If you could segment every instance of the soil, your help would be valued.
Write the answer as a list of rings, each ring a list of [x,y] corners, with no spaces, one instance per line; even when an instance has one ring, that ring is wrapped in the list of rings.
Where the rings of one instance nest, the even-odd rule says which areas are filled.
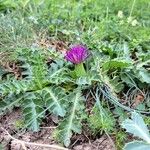
[[[21,118],[22,119],[21,115],[21,111],[19,108],[15,108],[10,112],[5,115],[0,117],[0,142],[3,149],[0,146],[0,150],[2,149],[3,150],[56,150],[53,148],[47,148],[35,146],[25,146],[25,147],[9,137],[9,136],[3,129],[7,130],[11,136],[15,137],[14,138],[28,142],[32,142],[40,144],[48,144],[53,145],[51,144],[55,144],[59,145],[53,139],[51,135],[52,135],[52,131],[53,131],[55,127],[53,121],[54,121],[54,117],[53,116],[49,116],[47,119],[46,123],[42,124],[44,125],[39,132],[33,132],[25,130],[21,132],[20,133],[19,125],[17,125],[17,122],[20,122]],[[89,137],[82,134],[83,135],[75,135],[70,150],[115,150],[113,141],[105,135],[101,136],[101,137],[94,140],[89,139]]]

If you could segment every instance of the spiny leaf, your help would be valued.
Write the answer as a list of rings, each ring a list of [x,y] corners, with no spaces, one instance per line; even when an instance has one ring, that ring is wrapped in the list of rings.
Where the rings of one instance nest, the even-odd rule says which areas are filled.
[[[23,113],[25,120],[25,124],[27,124],[29,128],[33,130],[34,131],[38,131],[39,129],[39,124],[40,126],[41,119],[43,116],[44,108],[43,110],[44,104],[44,103],[41,98],[40,96],[36,95],[33,93],[26,93],[23,102],[22,100],[23,109]],[[42,115],[39,115],[40,114]]]
[[[65,115],[66,111],[65,104],[66,106],[66,95],[63,89],[58,87],[53,86],[53,87],[43,89],[42,92],[42,94],[41,94],[45,102],[46,107],[48,107],[50,112],[55,113],[53,114],[61,116],[63,117]]]
[[[149,71],[145,70],[147,69],[141,68],[138,72],[138,76],[141,81],[141,82],[150,83],[150,75]]]
[[[128,145],[127,143],[123,149],[126,150],[150,150],[150,144],[146,143],[142,141],[132,141],[134,142],[129,142]]]
[[[32,82],[34,82],[36,89],[42,89],[45,85],[47,81],[46,78],[48,72],[48,68],[46,64],[46,62],[44,58],[42,53],[41,52],[33,51],[29,49],[28,51],[27,49],[28,54],[27,56],[24,54],[25,55],[22,59],[22,57],[18,58],[20,59],[20,62],[21,60],[23,64],[24,65],[20,66],[23,70],[22,75],[24,75],[26,80],[32,80]]]
[[[72,137],[73,132],[80,134],[81,132],[81,121],[83,120],[84,116],[83,117],[84,111],[83,113],[84,107],[83,98],[81,97],[81,93],[78,91],[73,92],[70,96],[69,94],[68,100],[71,102],[70,107],[68,110],[67,116],[65,118],[59,125],[58,129],[55,131],[57,135],[56,136],[57,139],[64,143],[65,146],[68,147],[71,141],[70,140],[71,136]]]
[[[25,78],[23,79],[30,80],[31,80],[33,75],[32,71],[32,67],[28,64],[30,63],[25,63],[19,67],[22,69],[21,75]]]
[[[114,93],[119,93],[122,89],[123,91],[124,86],[125,85],[121,82],[119,77],[117,76],[113,76],[113,79],[111,79],[108,75],[104,73],[102,76],[103,80],[104,83],[108,85],[112,92],[112,93],[116,94]]]
[[[127,72],[126,74],[122,73],[121,76],[121,80],[124,82],[129,86],[136,86],[136,84],[134,80],[135,78],[132,73]]]
[[[33,58],[32,73],[33,71],[32,79],[34,82],[37,88],[38,89],[42,89],[46,81],[46,76],[48,72],[47,69],[46,63],[43,59],[43,55],[42,57],[39,53],[39,55],[35,55],[35,57],[33,57]]]
[[[114,92],[118,93],[122,91],[124,87],[124,83],[123,85],[122,82],[118,81],[120,80],[119,76],[114,76],[113,79],[109,79],[109,82],[111,86],[110,86],[114,91]]]
[[[149,143],[150,143],[150,135],[147,127],[143,120],[143,119],[138,113],[134,112],[132,112],[131,117],[131,119],[127,119],[122,123],[122,127],[126,129],[126,131],[133,134],[133,135],[138,137],[141,138]]]
[[[4,99],[0,100],[0,115],[5,113],[7,110],[11,110],[15,105],[19,105],[17,104],[21,101],[22,97],[23,96],[19,97],[21,96],[18,97],[14,95],[10,94],[8,95],[2,98]]]
[[[11,94],[18,94],[22,92],[25,92],[29,90],[33,90],[34,88],[30,82],[23,80],[22,81],[18,80],[14,80],[12,81],[0,84],[0,94],[4,95]]]
[[[95,69],[91,69],[91,70],[87,72],[88,75],[84,77],[81,77],[75,80],[77,81],[75,83],[78,85],[90,85],[94,82],[101,82],[101,77],[100,79],[99,71],[98,73]]]
[[[70,79],[68,75],[68,68],[65,66],[63,61],[57,61],[53,63],[52,63],[49,69],[47,79],[52,83],[58,84],[68,81],[70,81]]]

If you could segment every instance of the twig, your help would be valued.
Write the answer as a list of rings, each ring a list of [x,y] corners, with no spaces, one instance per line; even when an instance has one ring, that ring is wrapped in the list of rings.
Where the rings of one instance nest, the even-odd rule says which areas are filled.
[[[42,129],[55,129],[56,127],[57,126],[54,126],[50,127],[39,127]]]
[[[87,133],[83,132],[84,136],[88,139],[89,144],[91,144],[91,142],[89,138],[86,134]]]
[[[23,150],[27,150],[26,146],[25,146],[24,142],[21,143]]]
[[[112,139],[106,131],[105,132],[105,133],[110,141],[114,149],[116,150],[116,147]]]
[[[15,138],[11,135],[9,133],[7,130],[1,127],[2,130],[12,139],[18,143],[20,143],[22,146],[22,144],[27,145],[36,146],[43,147],[52,148],[60,150],[68,150],[70,149],[66,148],[56,145],[42,144],[40,144],[32,142],[28,142],[20,140],[19,140]]]

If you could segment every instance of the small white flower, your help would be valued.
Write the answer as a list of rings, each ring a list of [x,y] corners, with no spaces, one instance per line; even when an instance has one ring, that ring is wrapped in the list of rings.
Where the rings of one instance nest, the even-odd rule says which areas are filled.
[[[117,15],[119,19],[120,17],[120,19],[123,18],[124,14],[123,16],[123,11],[119,10]]]
[[[135,18],[131,23],[132,26],[135,26],[139,24],[137,20]]]
[[[130,23],[131,23],[133,19],[134,18],[130,16],[127,18],[127,22]]]

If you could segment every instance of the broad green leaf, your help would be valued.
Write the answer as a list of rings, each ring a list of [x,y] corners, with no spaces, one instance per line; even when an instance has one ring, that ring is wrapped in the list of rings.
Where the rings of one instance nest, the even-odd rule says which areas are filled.
[[[22,81],[20,80],[14,80],[12,81],[0,84],[0,94],[4,95],[11,94],[20,94],[22,92],[26,92],[27,90],[31,90],[32,88],[32,91],[34,87],[32,87],[31,83],[27,81],[23,80]]]
[[[26,94],[22,103],[23,107],[23,114],[25,119],[25,123],[27,126],[28,127],[34,131],[38,131],[39,130],[39,126],[41,121],[41,118],[43,118],[43,113],[41,112],[44,112],[44,108],[43,110],[44,104],[41,98],[39,97],[41,96],[36,95],[33,93],[26,93]]]
[[[42,91],[42,95],[44,96],[42,96],[45,102],[46,106],[50,112],[51,112],[56,115],[63,117],[65,115],[66,111],[65,106],[66,108],[65,103],[66,105],[66,96],[65,92],[62,88],[54,86],[52,87],[43,89]]]
[[[11,110],[14,106],[19,105],[17,104],[21,101],[22,97],[16,97],[15,95],[9,94],[11,95],[7,95],[6,97],[3,97],[3,100],[0,100],[0,115],[4,113],[8,110]]]
[[[68,99],[70,102],[71,103],[69,108],[68,111],[67,115],[63,121],[61,122],[60,123],[58,127],[55,131],[56,135],[56,137],[59,141],[63,142],[66,147],[68,147],[71,141],[70,138],[72,137],[73,133],[74,132],[80,134],[81,132],[81,122],[84,117],[83,114],[84,106],[83,99],[81,95],[80,91],[78,91],[71,93],[68,97]]]
[[[121,82],[119,77],[117,76],[113,76],[113,78],[110,78],[108,75],[104,74],[103,77],[103,82],[108,85],[113,93],[118,93],[123,90],[124,86],[125,85]]]
[[[138,76],[141,81],[146,83],[150,83],[150,72],[149,72],[145,69],[143,68],[138,71]]]
[[[81,77],[76,80],[76,84],[81,86],[82,85],[91,85],[91,82],[89,78],[87,77]]]
[[[123,120],[122,127],[126,129],[126,131],[133,134],[133,135],[138,137],[144,140],[149,143],[150,143],[150,135],[147,127],[143,120],[143,119],[138,113],[134,112],[132,112],[131,119],[126,119],[124,122]]]
[[[131,142],[125,145],[126,146],[122,149],[127,150],[150,150],[150,144],[146,143],[142,141],[135,141]]]
[[[123,83],[124,81],[127,85],[133,87],[131,86],[136,86],[136,84],[134,80],[135,77],[132,75],[132,71],[131,73],[127,72],[125,73],[127,74],[122,73],[121,75],[121,79]]]
[[[115,60],[110,60],[103,63],[102,66],[103,70],[108,70],[112,69],[121,68],[121,69],[126,68],[130,66],[131,66],[131,62],[126,60],[121,60],[113,59]]]
[[[24,64],[19,67],[22,69],[22,76],[27,80],[31,80],[33,75],[32,69],[31,65],[27,64],[29,63],[23,62]]]
[[[76,82],[75,83],[80,86],[83,85],[90,85],[94,82],[102,82],[101,79],[99,72],[97,71],[95,67],[93,68],[95,69],[91,68],[88,72],[87,70],[87,76],[79,77],[81,78],[76,79]]]
[[[48,75],[47,78],[51,83],[58,84],[63,83],[67,81],[70,81],[70,79],[67,72],[68,72],[68,68],[65,66],[63,61],[57,61],[53,63],[52,63],[48,71]]]
[[[116,93],[117,93],[121,92],[124,88],[124,84],[121,84],[123,83],[118,80],[120,80],[119,76],[114,76],[113,79],[109,79],[109,84],[110,82],[111,86]]]

